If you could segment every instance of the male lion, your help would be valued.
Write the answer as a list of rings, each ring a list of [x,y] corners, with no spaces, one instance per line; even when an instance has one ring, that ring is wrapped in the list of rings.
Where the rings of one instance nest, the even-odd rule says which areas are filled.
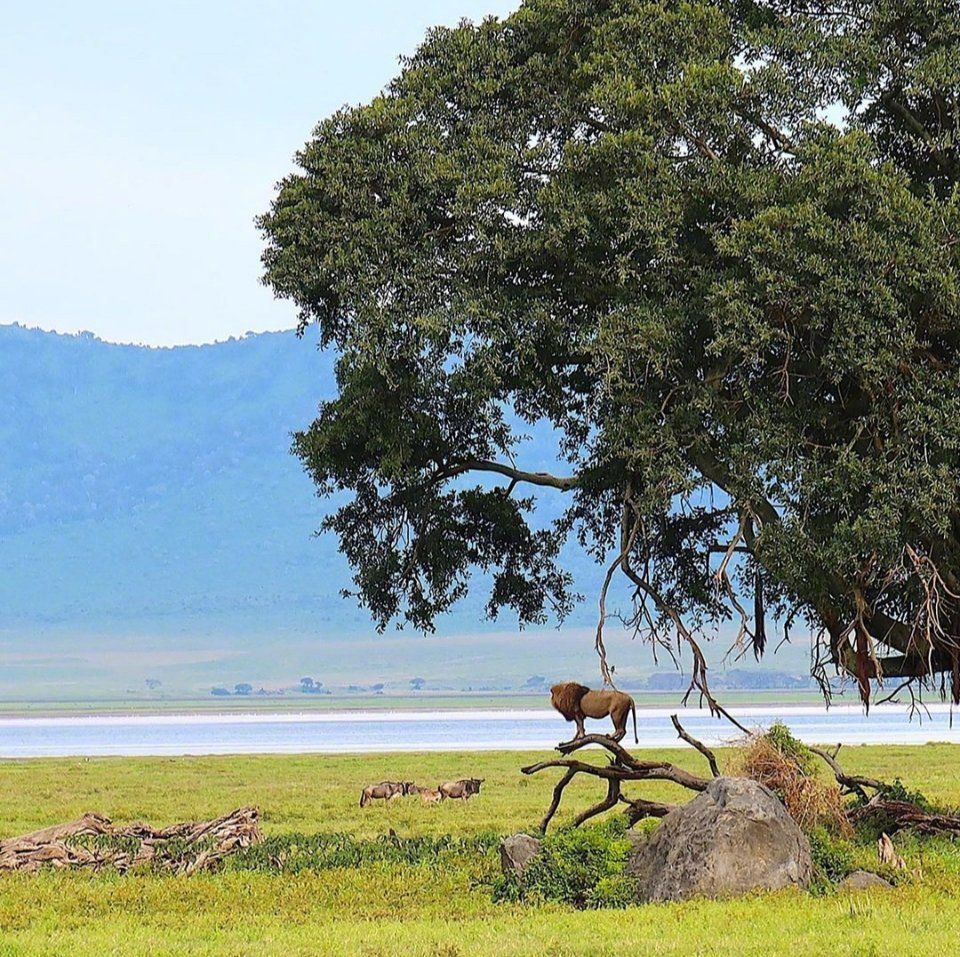
[[[585,736],[584,721],[587,717],[596,719],[610,716],[614,726],[613,740],[619,741],[625,736],[628,717],[632,712],[635,740],[638,744],[635,703],[629,695],[615,690],[592,690],[581,684],[574,682],[565,682],[551,687],[551,704],[566,720],[576,722],[576,732],[574,741]]]

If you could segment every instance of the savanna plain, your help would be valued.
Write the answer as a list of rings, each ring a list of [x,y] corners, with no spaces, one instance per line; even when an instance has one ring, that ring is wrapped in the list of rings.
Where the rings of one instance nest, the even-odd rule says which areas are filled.
[[[550,772],[525,778],[518,769],[545,755],[508,753],[33,760],[0,762],[0,837],[13,836],[97,810],[117,821],[145,820],[158,825],[211,818],[243,805],[258,805],[267,841],[303,866],[282,866],[265,855],[215,873],[184,876],[67,873],[11,874],[0,876],[0,955],[194,954],[199,955],[471,955],[772,955],[948,955],[960,952],[960,849],[943,839],[926,843],[897,838],[911,875],[893,889],[852,896],[829,888],[718,901],[583,910],[567,904],[497,900],[498,836],[537,827],[557,778]],[[960,748],[942,743],[915,747],[849,747],[841,753],[847,771],[906,783],[943,807],[960,807]],[[428,807],[414,798],[359,808],[360,787],[386,778],[427,784],[467,776],[485,778],[480,797]],[[554,825],[560,827],[600,797],[596,780],[572,783]],[[684,767],[703,772],[702,758],[688,749],[655,753]],[[646,784],[642,795],[660,800],[686,800],[689,795],[668,784]],[[867,841],[854,848],[855,863],[876,867],[876,849]],[[299,846],[323,852],[297,857]],[[722,763],[735,757],[729,750],[718,753]]]

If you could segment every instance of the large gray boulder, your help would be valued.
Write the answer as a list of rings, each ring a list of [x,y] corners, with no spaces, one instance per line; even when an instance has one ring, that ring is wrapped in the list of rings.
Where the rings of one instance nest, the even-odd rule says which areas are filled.
[[[541,847],[541,841],[529,835],[521,833],[502,839],[500,846],[501,867],[505,875],[513,875],[522,880],[525,872],[532,860],[539,854]]]
[[[781,802],[767,787],[745,778],[717,778],[693,800],[668,814],[646,842],[636,847],[628,859],[628,872],[638,879],[640,898],[645,901],[681,900],[699,896],[715,898],[741,895],[757,890],[776,890],[792,885],[807,886],[812,878],[813,867],[808,841]]]

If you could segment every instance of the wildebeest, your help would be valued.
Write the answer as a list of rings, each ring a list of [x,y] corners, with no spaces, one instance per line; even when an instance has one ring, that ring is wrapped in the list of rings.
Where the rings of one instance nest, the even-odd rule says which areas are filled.
[[[439,786],[439,791],[444,798],[453,799],[459,799],[465,801],[474,795],[479,795],[481,786],[484,779],[479,779],[471,778],[469,779],[462,779],[455,782],[445,782]]]
[[[362,791],[359,804],[361,808],[366,806],[374,800],[391,801],[410,793],[410,789],[416,786],[411,782],[397,782],[388,781],[366,786]]]
[[[438,804],[442,801],[444,796],[440,789],[424,787],[419,787],[418,792],[422,802],[425,804]]]
[[[409,795],[419,795],[422,802],[426,804],[433,803],[438,803],[444,798],[439,789],[421,786],[416,784],[412,784],[405,793]]]

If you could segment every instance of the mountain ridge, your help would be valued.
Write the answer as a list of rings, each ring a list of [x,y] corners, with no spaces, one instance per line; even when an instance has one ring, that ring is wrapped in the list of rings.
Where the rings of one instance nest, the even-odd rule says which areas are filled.
[[[431,638],[404,632],[379,640],[365,612],[340,592],[351,585],[350,571],[331,535],[313,535],[332,503],[321,501],[290,449],[292,432],[309,424],[320,401],[334,394],[333,356],[318,350],[314,331],[301,340],[292,332],[257,333],[219,343],[192,346],[156,347],[108,343],[88,333],[69,335],[0,324],[0,570],[0,697],[40,687],[47,693],[75,693],[79,686],[114,691],[159,675],[165,686],[200,692],[212,684],[296,682],[302,674],[357,683],[380,681],[404,668],[467,685],[482,677],[520,682],[550,660],[557,674],[594,674],[592,601],[583,602],[563,630],[533,630],[519,640],[506,615],[496,624],[482,619],[486,595],[482,578]],[[548,429],[535,429],[528,450],[533,468],[549,467],[555,443]],[[571,553],[571,565],[583,594],[593,595],[601,572],[584,555]],[[624,675],[646,673],[655,667],[648,654],[623,642]],[[545,499],[548,516],[563,504]]]

